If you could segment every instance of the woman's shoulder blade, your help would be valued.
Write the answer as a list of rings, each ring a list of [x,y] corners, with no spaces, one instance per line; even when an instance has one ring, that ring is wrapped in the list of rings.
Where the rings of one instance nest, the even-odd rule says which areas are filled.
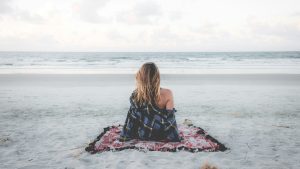
[[[161,88],[161,94],[166,97],[172,97],[173,94],[171,89],[163,88]]]

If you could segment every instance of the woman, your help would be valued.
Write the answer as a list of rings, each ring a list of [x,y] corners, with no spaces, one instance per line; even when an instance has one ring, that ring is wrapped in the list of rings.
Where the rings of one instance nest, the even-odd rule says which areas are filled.
[[[160,76],[159,71],[156,65],[151,62],[149,62],[142,65],[142,66],[136,75],[136,88],[133,92],[130,98],[130,108],[128,112],[126,120],[120,136],[120,141],[126,141],[132,139],[150,140],[161,141],[171,141],[176,142],[182,140],[179,136],[176,122],[174,113],[176,112],[174,105],[173,96],[171,90],[162,88],[160,86]]]

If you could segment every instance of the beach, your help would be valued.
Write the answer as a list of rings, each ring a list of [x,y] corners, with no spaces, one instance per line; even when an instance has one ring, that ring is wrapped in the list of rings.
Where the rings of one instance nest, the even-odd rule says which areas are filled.
[[[200,152],[196,153],[184,152],[148,152],[133,150],[126,150],[118,152],[107,152],[91,155],[84,150],[87,144],[93,140],[105,127],[124,123],[129,106],[129,96],[135,87],[134,74],[25,74],[0,74],[0,81],[0,158],[1,168],[141,168],[198,168],[207,161],[216,165],[221,168],[300,168],[300,133],[299,128],[300,114],[300,74],[162,74],[161,86],[172,89],[175,101],[177,123],[182,124],[185,119],[190,119],[195,126],[202,127],[212,136],[230,149],[224,152]]]
[[[248,1],[232,0],[226,1],[166,0],[132,0],[128,1],[112,0],[0,0],[0,169],[300,169],[300,0],[284,0],[268,1],[254,0]],[[137,95],[131,95],[136,89]]]

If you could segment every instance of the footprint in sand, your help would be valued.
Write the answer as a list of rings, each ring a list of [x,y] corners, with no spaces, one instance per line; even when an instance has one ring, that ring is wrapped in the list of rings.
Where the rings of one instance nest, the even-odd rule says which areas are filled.
[[[11,141],[12,140],[8,137],[3,137],[5,138],[0,138],[0,145],[3,145]]]

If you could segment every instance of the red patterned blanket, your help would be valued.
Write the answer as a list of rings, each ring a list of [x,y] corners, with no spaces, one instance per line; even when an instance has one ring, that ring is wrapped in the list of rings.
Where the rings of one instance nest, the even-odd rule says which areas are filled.
[[[120,151],[126,149],[132,149],[154,151],[169,151],[173,152],[181,150],[184,150],[192,152],[207,151],[207,152],[216,151],[223,151],[227,150],[227,148],[205,132],[202,128],[193,126],[182,125],[178,125],[179,133],[183,140],[180,142],[167,142],[147,141],[134,139],[126,142],[122,142],[118,140],[122,127],[121,125],[117,126],[113,126],[105,128],[103,132],[91,143],[87,146],[85,150],[93,154],[98,152],[111,151]]]

